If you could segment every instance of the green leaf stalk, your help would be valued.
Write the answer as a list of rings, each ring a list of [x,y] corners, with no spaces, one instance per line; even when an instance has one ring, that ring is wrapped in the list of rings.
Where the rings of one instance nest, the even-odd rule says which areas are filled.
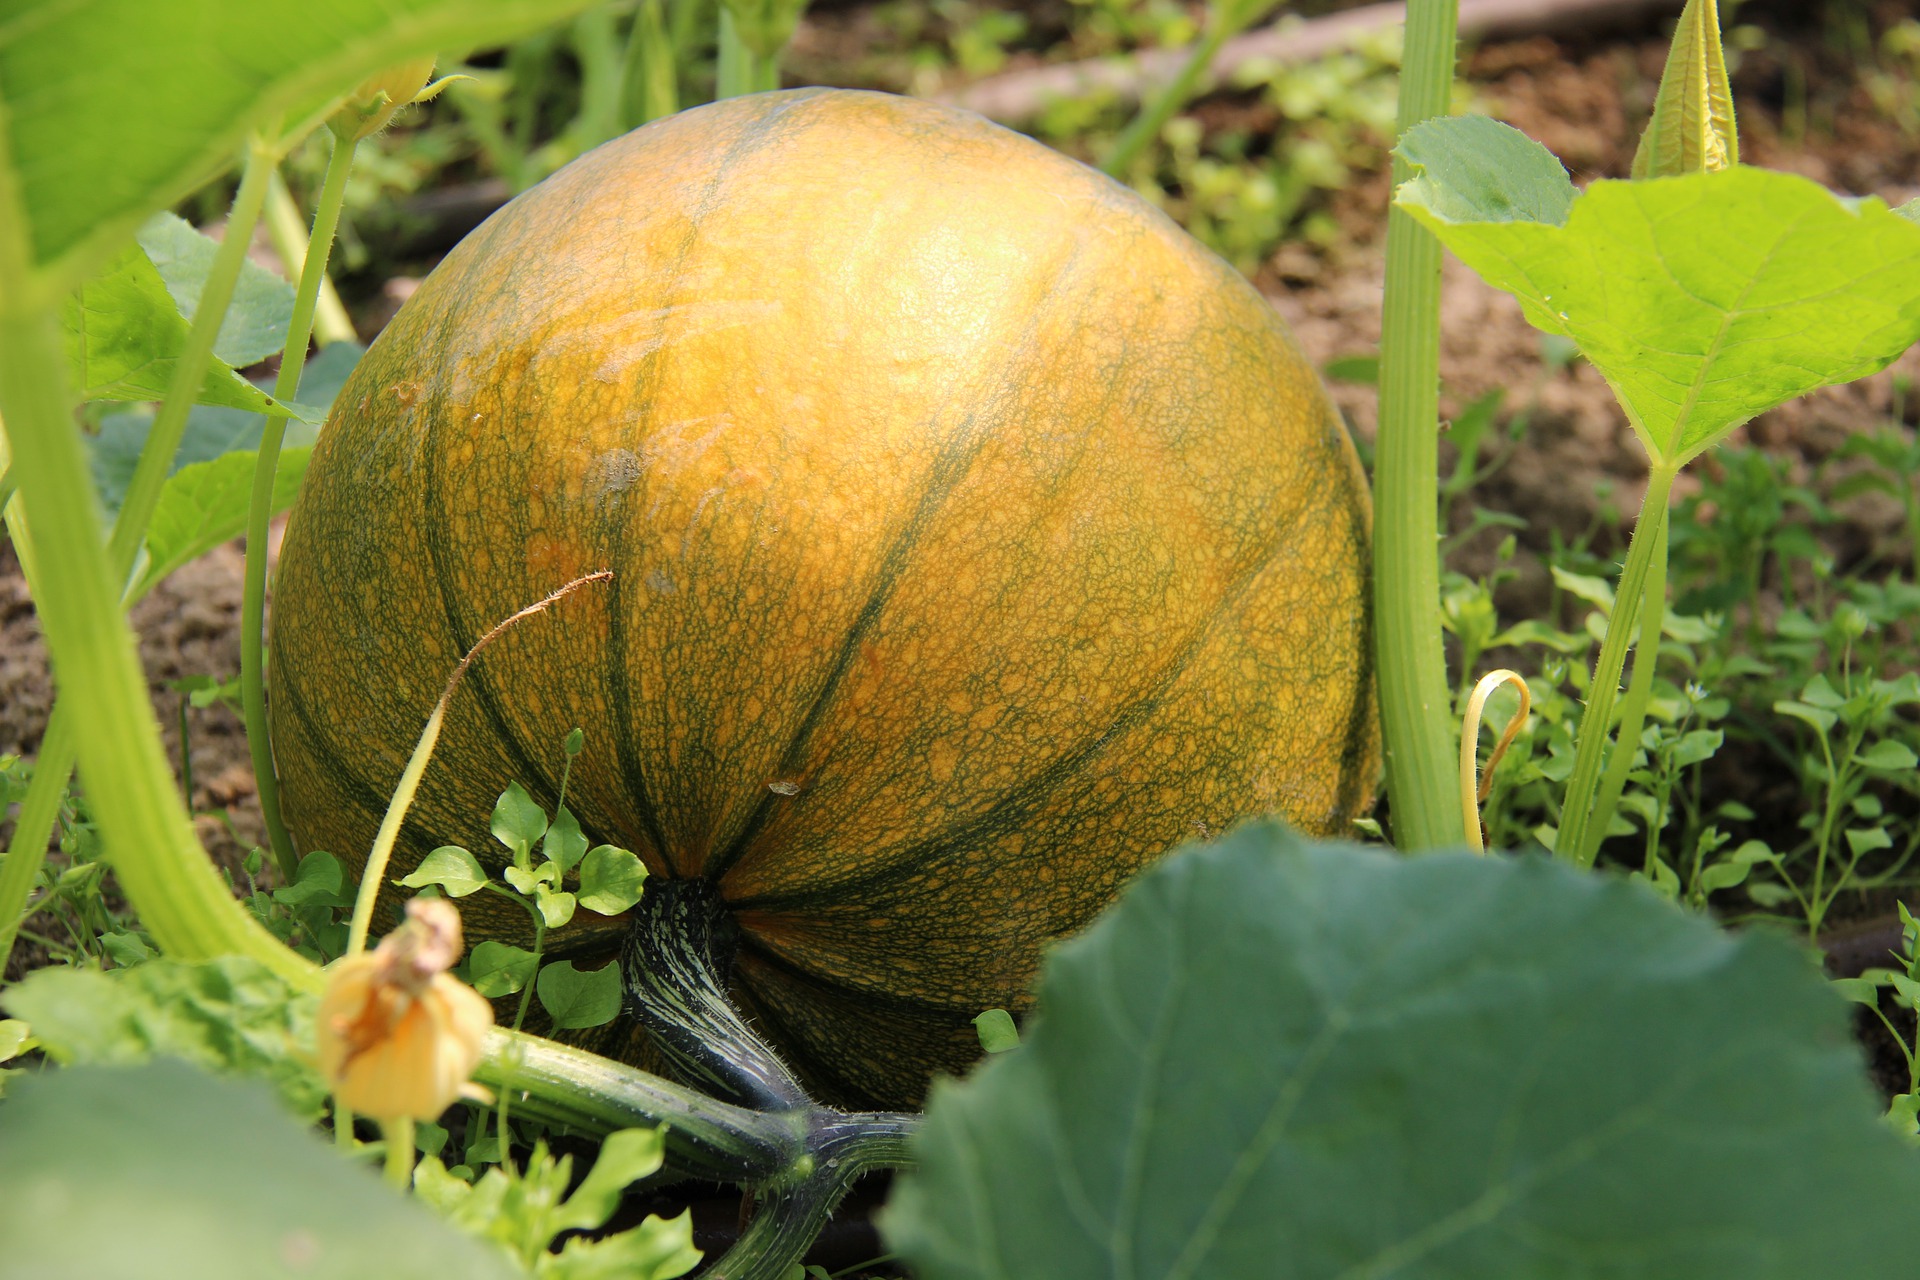
[[[1375,469],[1374,623],[1393,842],[1407,852],[1457,844],[1464,825],[1456,784],[1451,703],[1438,610],[1438,382],[1440,243],[1397,205],[1390,211],[1381,352],[1381,397]],[[1423,120],[1449,113],[1458,18],[1456,0],[1409,0],[1397,133],[1401,136]],[[1413,176],[1405,161],[1395,156],[1395,185]]]
[[[258,796],[271,849],[284,881],[290,884],[297,878],[298,855],[282,818],[266,713],[263,638],[269,524],[286,417],[271,412],[266,416],[257,455],[248,520],[240,634],[242,708]],[[275,402],[285,405],[297,395],[321,290],[358,139],[335,135],[317,206],[275,386]]]

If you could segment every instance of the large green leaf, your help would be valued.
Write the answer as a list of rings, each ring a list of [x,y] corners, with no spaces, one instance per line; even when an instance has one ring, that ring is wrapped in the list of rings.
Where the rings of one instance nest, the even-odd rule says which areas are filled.
[[[292,283],[245,258],[213,349],[216,358],[240,369],[282,352],[294,309],[295,291]],[[161,212],[141,226],[136,240],[158,271],[182,316],[191,322],[219,245],[173,213]]]
[[[937,1085],[917,1149],[921,1167],[899,1182],[883,1226],[922,1280],[968,1277],[1204,1277],[1210,1280],[1418,1277],[1422,1280],[1805,1280],[1816,1275],[1881,1280],[1913,1275],[1910,1215],[1920,1200],[1920,1162],[1878,1124],[1842,1002],[1793,948],[1769,936],[1729,936],[1634,886],[1553,864],[1445,854],[1407,860],[1353,848],[1305,845],[1276,826],[1254,825],[1215,845],[1175,855],[1144,875],[1112,911],[1048,958],[1035,1022],[1023,1042],[961,1083]]]
[[[103,415],[98,432],[89,440],[93,476],[105,510],[117,512],[147,439],[154,414],[144,406],[131,406]],[[207,462],[237,450],[258,450],[264,419],[256,413],[210,405],[197,405],[191,411],[170,475],[196,462]],[[340,342],[321,350],[305,367],[298,392],[301,403],[324,415],[364,350],[357,343]],[[283,445],[288,448],[312,445],[318,437],[315,425],[295,420],[286,424]]]
[[[145,537],[146,556],[130,598],[141,598],[169,574],[221,544],[244,534],[258,454],[255,450],[231,451],[212,461],[192,464],[170,476],[161,490]],[[282,450],[275,475],[271,510],[275,515],[289,509],[299,494],[313,450],[308,446]]]
[[[11,174],[0,174],[0,194],[17,200],[26,260],[55,290],[72,286],[95,263],[126,240],[149,214],[177,201],[232,162],[247,131],[271,115],[306,117],[377,69],[427,53],[453,54],[500,42],[584,7],[585,0],[144,0],[8,0],[0,8],[0,161],[10,160]]]
[[[1410,131],[1399,150],[1422,173],[1400,189],[1398,201],[1489,282],[1516,295],[1534,326],[1571,338],[1607,377],[1654,459],[1683,463],[1756,414],[1820,386],[1852,380],[1883,368],[1920,336],[1920,228],[1874,199],[1845,201],[1803,177],[1744,167],[1637,182],[1597,181],[1571,202],[1563,220],[1515,211],[1537,208],[1541,187],[1566,182],[1555,161],[1501,124],[1465,117],[1428,122]],[[1495,138],[1508,165],[1483,154]]]
[[[188,344],[189,327],[161,275],[139,244],[131,244],[69,298],[61,313],[72,379],[83,401],[121,400],[158,401],[166,396],[178,357]],[[274,405],[273,398],[241,377],[223,359],[212,359],[197,398],[200,403],[263,413]]]
[[[353,1165],[280,1112],[264,1087],[212,1078],[179,1061],[162,1060],[134,1068],[75,1067],[14,1083],[0,1116],[0,1274],[82,1280],[253,1280],[292,1275],[307,1280],[446,1280],[507,1280],[519,1273],[495,1246],[463,1235],[430,1211],[385,1187],[371,1170]]]

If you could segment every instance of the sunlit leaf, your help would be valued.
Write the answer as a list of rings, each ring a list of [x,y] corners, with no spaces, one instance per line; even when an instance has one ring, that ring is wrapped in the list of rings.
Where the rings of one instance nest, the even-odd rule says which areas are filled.
[[[1639,179],[1722,169],[1738,163],[1739,157],[1734,108],[1715,0],[1689,0],[1679,20],[1656,97],[1654,108],[1633,159],[1631,177]]]
[[[133,594],[136,600],[177,569],[245,531],[257,458],[254,450],[229,452],[210,462],[196,463],[174,473],[164,484],[146,534],[147,557]],[[277,468],[271,510],[276,514],[290,508],[297,497],[311,456],[311,446],[283,450]]]
[[[127,241],[150,213],[172,205],[234,162],[248,132],[271,116],[310,121],[363,78],[397,61],[435,52],[447,57],[500,43],[584,7],[586,0],[334,0],[318,6],[299,0],[166,0],[72,0],[68,3],[9,6],[0,22],[0,81],[4,94],[11,174],[0,185],[17,209],[0,209],[0,228],[18,215],[28,261],[54,292],[67,288]]]
[[[166,396],[179,355],[187,345],[190,323],[181,315],[160,274],[137,244],[127,246],[101,274],[87,281],[63,306],[62,319],[72,379],[83,401],[158,401]],[[264,412],[273,406],[273,399],[216,357],[206,373],[198,398],[201,403]]]
[[[1519,215],[1523,209],[1548,214],[1541,190],[1553,186],[1542,162],[1508,163],[1533,146],[1505,126],[1464,117],[1427,122],[1408,133],[1400,153],[1424,172],[1401,188],[1398,201],[1489,282],[1516,295],[1534,326],[1572,338],[1608,379],[1653,458],[1681,464],[1756,414],[1818,387],[1877,372],[1920,337],[1920,228],[1873,199],[1847,202],[1800,176],[1742,167],[1641,182],[1597,181],[1573,201],[1562,222]]]

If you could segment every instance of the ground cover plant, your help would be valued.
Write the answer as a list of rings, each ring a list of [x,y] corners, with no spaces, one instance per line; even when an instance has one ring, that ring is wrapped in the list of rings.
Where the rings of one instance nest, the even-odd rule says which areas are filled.
[[[1003,684],[1050,610],[983,644],[951,617],[913,648],[960,641],[967,679],[924,700],[976,736],[902,735],[911,766],[880,781],[1026,761],[1052,787],[1141,724],[1161,750],[1059,828],[1017,787],[936,843],[962,873],[937,882],[828,874],[867,950],[799,949],[812,924],[764,893],[717,904],[663,830],[605,798],[657,778],[685,818],[715,760],[741,750],[751,795],[721,860],[771,844],[816,872],[956,807],[934,789],[869,821],[804,747],[836,704],[816,691],[799,737],[710,736],[772,692],[762,638],[702,693],[682,661],[644,735],[545,675],[593,663],[505,664],[573,633],[617,633],[619,601],[702,603],[682,558],[613,563],[529,524],[510,547],[547,577],[515,581],[485,541],[436,566],[443,638],[407,622],[407,579],[484,512],[477,498],[445,503],[408,548],[329,567],[313,645],[404,622],[375,671],[328,670],[308,701],[400,694],[298,765],[285,682],[304,660],[265,649],[268,524],[334,463],[365,464],[348,424],[373,411],[381,439],[461,398],[405,362],[423,321],[404,317],[366,360],[329,315],[327,268],[359,153],[405,103],[443,96],[518,187],[643,121],[674,117],[569,169],[464,251],[479,264],[516,216],[564,247],[538,212],[631,148],[686,165],[711,122],[871,113],[1010,147],[1012,137],[932,108],[773,90],[800,4],[336,3],[324,15],[200,0],[195,20],[107,0],[27,10],[0,29],[1,508],[55,661],[60,697],[35,758],[0,772],[14,830],[0,874],[0,943],[55,960],[0,992],[0,1249],[36,1273],[135,1274],[167,1258],[194,1275],[425,1273],[787,1277],[860,1174],[902,1168],[881,1221],[895,1264],[923,1277],[1016,1275],[1413,1275],[1904,1275],[1916,1170],[1913,918],[1836,991],[1794,949],[1867,891],[1900,894],[1913,851],[1915,677],[1902,659],[1920,591],[1801,562],[1832,502],[1880,489],[1915,527],[1910,430],[1863,435],[1816,490],[1724,437],[1768,406],[1884,367],[1920,337],[1920,228],[1906,209],[1742,164],[1718,14],[1699,0],[1682,13],[1631,178],[1575,184],[1544,147],[1482,116],[1453,116],[1453,6],[1408,5],[1380,353],[1331,372],[1380,383],[1372,543],[1314,541],[1236,617],[1230,667],[1285,714],[1211,682],[1199,730],[1183,729],[1170,676],[1126,708],[980,718],[979,680]],[[1511,543],[1476,577],[1443,565],[1440,518],[1501,466],[1526,425],[1487,399],[1451,424],[1456,470],[1440,479],[1436,366],[1441,245],[1517,299],[1563,365],[1577,351],[1616,394],[1652,472],[1619,578],[1588,536],[1555,549],[1549,616],[1502,621]],[[238,679],[183,682],[175,698],[240,706],[267,825],[261,848],[224,871],[201,848],[146,693],[125,610],[182,566],[247,535]],[[1078,371],[1058,382],[1138,411],[1160,375],[1263,377],[1356,484],[1339,425],[1246,286],[1101,179],[1021,141],[1037,203],[1077,190],[1146,222],[1202,280],[1192,306],[1264,337],[1253,353],[1142,339],[1089,304],[1059,327],[1152,352],[1123,393]],[[1234,479],[1312,451],[1275,429],[1211,446],[1103,492],[1139,529],[1183,504],[1266,547],[1274,498],[1233,505]],[[1222,2],[1197,15],[1187,71],[1087,147],[1151,199],[1168,196],[1143,154],[1194,155],[1184,111],[1214,51],[1272,6]],[[1260,760],[1266,791],[1202,807],[1193,831],[1157,828],[1151,788],[1212,793],[1182,742],[1304,725],[1318,756]],[[732,1246],[700,1259],[689,1219],[621,1211],[623,1193],[679,1178],[746,1187],[751,1209]],[[1167,847],[1272,809],[1336,835],[1368,790],[1375,669],[1386,754],[1385,850],[1312,843],[1266,820],[1167,858]],[[1312,672],[1258,667],[1258,603],[1362,634],[1370,570],[1374,642]],[[856,710],[890,704],[885,595],[866,598],[823,683]],[[279,233],[292,285],[248,263],[249,229],[278,206],[277,169],[323,151],[310,225]],[[597,511],[636,479],[561,454],[493,525],[563,502],[569,478]],[[1151,862],[1093,925],[1050,950],[1026,1025],[1036,921],[1076,931],[1123,879],[1073,852],[1121,848]],[[1718,791],[1717,761],[1772,751],[1795,783],[1773,814]],[[520,356],[485,324],[428,355],[525,369],[597,331],[562,326]],[[1899,1053],[1889,1104],[1876,1106],[1846,1031],[1852,999]],[[780,982],[839,987],[821,1056],[801,1052]],[[219,242],[166,213],[238,162]],[[929,599],[963,600],[994,563],[976,549],[929,578]],[[874,311],[917,251],[913,224],[869,271]],[[750,310],[725,314],[791,354],[825,340]],[[638,330],[560,385],[617,384],[608,362],[662,343]],[[343,554],[381,511],[360,491],[320,545]],[[953,12],[977,67],[1021,35]],[[800,631],[833,580],[754,608]],[[957,1069],[979,1049],[991,1060],[911,1112],[935,1058]],[[433,69],[566,18],[459,81]],[[808,173],[761,135],[754,191]],[[1226,254],[1277,236],[1289,213],[1245,239],[1184,209]],[[459,445],[408,454],[440,486],[464,462]],[[830,839],[780,846],[796,812],[824,812]],[[683,533],[730,490],[690,477]],[[1096,543],[1134,574],[1167,544]],[[409,317],[451,317],[449,284],[427,284]],[[688,627],[641,642],[640,686]],[[1164,589],[1128,625],[1171,625],[1180,600]],[[1358,501],[1324,474],[1300,487],[1352,516]],[[906,356],[913,330],[889,323],[869,364]],[[1054,838],[1034,887],[997,878]],[[753,346],[722,333],[714,369],[737,375]],[[916,544],[898,538],[871,556],[897,581]],[[985,529],[1013,508],[1004,491],[955,523]],[[774,487],[765,462],[718,477],[751,493]],[[1507,742],[1477,784],[1481,717]],[[645,458],[685,469],[698,454],[677,437]],[[1319,769],[1336,801],[1286,808]],[[912,1040],[946,990],[935,1055]],[[475,747],[486,722],[524,727],[505,747]],[[1075,543],[1037,541],[1036,564],[1066,564]],[[281,599],[297,608],[298,516]],[[1466,522],[1466,539],[1508,527],[1496,510]],[[886,925],[915,942],[889,970]],[[908,499],[920,537],[939,501]],[[504,485],[513,460],[469,468]]]

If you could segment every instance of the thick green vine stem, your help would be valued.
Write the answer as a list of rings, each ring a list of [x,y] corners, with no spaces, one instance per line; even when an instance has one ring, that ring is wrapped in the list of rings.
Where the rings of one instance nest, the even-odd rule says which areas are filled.
[[[1554,846],[1557,855],[1580,866],[1591,866],[1619,795],[1617,788],[1601,813],[1599,783],[1622,673],[1636,618],[1651,623],[1652,643],[1643,648],[1635,664],[1634,685],[1643,689],[1636,710],[1631,693],[1627,710],[1635,715],[1634,740],[1621,737],[1617,753],[1631,754],[1644,715],[1646,691],[1650,691],[1664,601],[1667,500],[1678,468],[1664,462],[1654,466],[1592,679],[1576,739],[1575,757],[1563,801],[1561,826]],[[1650,569],[1657,553],[1660,559],[1660,601],[1650,599]],[[1619,765],[1622,783],[1628,765]]]
[[[791,1175],[756,1189],[755,1215],[733,1247],[703,1274],[703,1280],[784,1280],[820,1233],[834,1209],[854,1182],[869,1172],[909,1164],[908,1143],[919,1118],[890,1113],[844,1114],[813,1108],[806,1155],[795,1163]]]
[[[1438,512],[1438,367],[1441,249],[1436,239],[1398,207],[1390,210],[1381,351],[1381,393],[1375,469],[1374,624],[1393,841],[1405,852],[1456,844],[1464,821],[1454,777],[1455,745],[1439,615]],[[1397,133],[1450,110],[1457,24],[1457,0],[1409,0]],[[1413,176],[1407,165],[1395,158],[1395,186]]]
[[[44,863],[60,801],[75,766],[71,717],[64,697],[56,699],[0,875],[0,972],[4,972],[31,889]],[[155,505],[178,448],[200,384],[184,382],[177,371],[142,449],[135,473],[109,536],[109,556],[115,577],[124,584],[131,577]],[[189,334],[189,346],[203,342],[210,352],[236,285],[273,170],[273,158],[257,136],[250,146],[242,180],[228,217],[229,235],[215,254]],[[26,546],[30,540],[18,515],[8,515],[16,546]],[[29,570],[29,591],[39,591]]]
[[[763,1112],[716,1100],[699,1091],[591,1053],[531,1035],[494,1029],[474,1079],[492,1088],[514,1090],[516,1113],[599,1137],[620,1128],[664,1126],[668,1163],[677,1171],[716,1182],[757,1183],[773,1179],[804,1155],[808,1129],[800,1113]]]
[[[265,709],[263,636],[268,536],[273,494],[286,420],[280,413],[266,415],[257,455],[246,534],[246,551],[240,633],[242,708],[258,797],[272,852],[285,882],[291,884],[297,876],[298,855],[281,816],[277,783]],[[315,316],[357,143],[335,137],[306,251],[275,387],[275,400],[284,405],[297,394]],[[269,179],[275,172],[274,165],[267,165]]]
[[[79,767],[112,802],[98,807],[97,817],[115,874],[153,937],[170,955],[191,959],[243,953],[298,981],[311,966],[279,943],[245,912],[199,846],[161,741],[132,636],[119,603],[124,575],[114,573],[101,533],[82,443],[72,424],[63,350],[54,306],[19,306],[0,311],[0,415],[5,421],[32,538],[40,589],[34,602],[48,641],[62,698],[71,702]],[[179,360],[191,387],[204,377],[208,349],[191,345]]]

